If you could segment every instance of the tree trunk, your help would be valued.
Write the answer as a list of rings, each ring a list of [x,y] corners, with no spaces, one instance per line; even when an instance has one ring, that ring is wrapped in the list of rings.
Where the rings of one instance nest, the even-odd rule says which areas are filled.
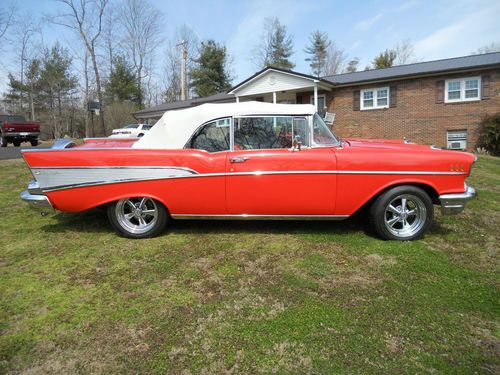
[[[92,48],[90,51],[93,66],[96,80],[96,86],[98,99],[101,104],[101,106],[103,106],[103,98],[102,94],[101,87],[100,77],[96,60],[95,55],[95,50]],[[103,108],[101,107],[99,119],[99,129],[96,133],[97,136],[103,136],[103,138],[106,134],[105,124],[104,117],[104,112]]]
[[[89,117],[89,112],[87,106],[90,98],[89,97],[89,88],[88,65],[88,51],[87,49],[85,50],[84,67],[85,92],[85,101],[84,105],[85,109],[85,137],[87,138],[94,137],[94,130],[91,124]]]

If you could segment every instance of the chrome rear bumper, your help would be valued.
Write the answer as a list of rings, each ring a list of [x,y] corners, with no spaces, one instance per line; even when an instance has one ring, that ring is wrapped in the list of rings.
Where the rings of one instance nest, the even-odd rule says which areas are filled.
[[[476,196],[476,190],[473,188],[466,185],[466,190],[464,193],[448,194],[442,195],[438,197],[441,203],[441,211],[443,215],[450,215],[457,214],[463,211],[465,207],[466,202],[472,199]]]
[[[28,203],[31,207],[39,211],[43,214],[47,214],[55,211],[48,197],[43,194],[36,181],[31,181],[28,186],[28,190],[24,191],[20,194],[20,198],[24,201]]]

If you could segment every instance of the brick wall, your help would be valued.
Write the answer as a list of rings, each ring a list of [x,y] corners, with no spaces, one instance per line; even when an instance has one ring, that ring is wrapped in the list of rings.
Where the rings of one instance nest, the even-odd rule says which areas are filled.
[[[415,142],[426,144],[434,144],[440,147],[446,147],[446,130],[467,130],[468,137],[467,144],[469,152],[475,148],[479,135],[479,129],[478,124],[485,115],[500,111],[500,68],[486,71],[451,74],[426,78],[419,78],[372,85],[336,88],[327,95],[328,111],[337,113],[333,128],[334,132],[343,137],[383,138],[388,139],[402,139],[406,137]],[[478,101],[455,103],[436,103],[436,81],[466,77],[485,76],[490,75],[490,98]],[[397,85],[397,99],[395,108],[364,110],[353,111],[353,91],[357,90]]]

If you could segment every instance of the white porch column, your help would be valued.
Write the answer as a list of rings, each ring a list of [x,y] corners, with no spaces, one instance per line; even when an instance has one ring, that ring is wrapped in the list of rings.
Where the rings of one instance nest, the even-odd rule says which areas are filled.
[[[316,111],[318,111],[318,91],[317,82],[314,82],[314,104],[316,108]]]
[[[273,103],[276,104],[277,102],[277,97],[276,92],[273,92]]]
[[[239,103],[239,98],[240,97],[236,96],[236,103]]]

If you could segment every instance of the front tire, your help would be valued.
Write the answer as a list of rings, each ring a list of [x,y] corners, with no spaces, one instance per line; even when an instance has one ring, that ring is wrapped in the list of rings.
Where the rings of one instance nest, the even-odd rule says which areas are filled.
[[[398,186],[385,192],[378,197],[373,204],[370,211],[370,218],[371,224],[377,235],[383,239],[390,240],[415,240],[421,238],[432,224],[433,216],[433,204],[429,196],[424,190],[414,186]]]
[[[14,148],[15,147],[19,147],[21,143],[20,141],[13,141]]]
[[[167,211],[164,205],[154,199],[146,197],[137,197],[124,199],[114,202],[108,206],[107,211],[108,218],[111,224],[117,233],[124,237],[137,239],[144,238],[148,238],[157,236],[164,230],[170,219]]]
[[[35,140],[30,140],[31,146],[34,147],[38,146],[39,142],[38,139],[33,139]]]

